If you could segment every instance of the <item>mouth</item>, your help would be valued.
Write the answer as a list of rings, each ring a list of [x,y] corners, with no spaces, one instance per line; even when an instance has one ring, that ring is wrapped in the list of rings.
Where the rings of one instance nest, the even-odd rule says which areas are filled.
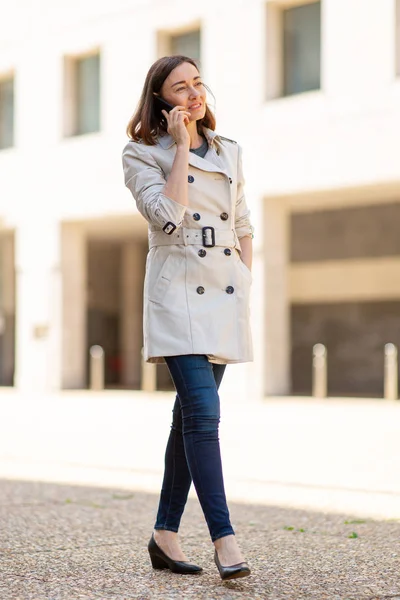
[[[188,107],[190,111],[191,110],[197,110],[201,108],[202,108],[202,103],[197,103],[195,104],[194,104]]]

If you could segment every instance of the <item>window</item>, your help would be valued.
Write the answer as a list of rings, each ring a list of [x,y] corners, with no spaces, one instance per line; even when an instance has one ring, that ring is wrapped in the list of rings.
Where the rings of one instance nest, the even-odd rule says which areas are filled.
[[[0,150],[14,146],[14,77],[7,77],[9,78],[0,79]]]
[[[320,89],[321,85],[321,2],[293,0],[289,6],[287,2],[282,3],[281,0],[271,0],[267,5],[267,95],[269,99]]]
[[[68,57],[65,61],[65,94],[66,108],[64,133],[68,136],[85,134],[100,131],[100,56],[98,53],[82,57],[74,58]]]
[[[99,54],[92,56],[77,60],[76,65],[76,100],[77,106],[76,121],[77,133],[81,134],[99,131],[100,127],[100,56]]]
[[[192,58],[196,61],[200,61],[201,57],[201,32],[199,28],[183,33],[159,32],[158,37],[158,52],[159,56],[182,55]]]
[[[283,96],[291,95],[320,88],[321,37],[321,3],[317,2],[283,10]]]
[[[182,55],[187,56],[196,60],[200,60],[201,45],[200,40],[200,30],[196,30],[191,32],[180,35],[175,35],[171,36],[171,54],[173,55],[178,54]]]

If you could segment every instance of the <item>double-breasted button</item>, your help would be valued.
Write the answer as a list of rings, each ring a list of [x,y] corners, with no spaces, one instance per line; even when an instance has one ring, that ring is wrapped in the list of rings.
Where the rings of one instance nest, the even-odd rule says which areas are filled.
[[[227,247],[224,251],[224,253],[226,256],[230,256],[231,254],[231,250],[228,248]]]
[[[228,286],[226,289],[226,293],[231,294],[233,294],[234,290],[235,289],[231,286]]]
[[[189,183],[193,183],[194,181],[194,177],[191,175],[188,176],[188,181]]]
[[[198,255],[201,257],[205,257],[207,253],[206,252],[204,249],[201,249],[198,251]]]
[[[220,216],[221,220],[226,221],[229,217],[227,213],[226,212],[222,212]]]
[[[203,286],[198,286],[196,292],[197,290],[197,293],[201,295],[204,294],[205,290]]]
[[[199,221],[201,217],[199,213],[195,213],[193,214],[193,218],[195,221]]]
[[[230,176],[229,178],[229,183],[232,184],[233,182],[232,178]]]

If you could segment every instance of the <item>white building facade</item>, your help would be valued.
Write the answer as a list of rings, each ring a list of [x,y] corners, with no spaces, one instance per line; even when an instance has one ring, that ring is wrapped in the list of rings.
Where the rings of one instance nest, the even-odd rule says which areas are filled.
[[[311,347],[318,342],[327,344],[329,356],[328,387],[333,394],[381,395],[384,343],[400,343],[400,8],[398,0],[222,0],[218,2],[186,3],[176,0],[119,0],[52,2],[3,3],[0,16],[0,385],[14,385],[21,389],[85,388],[88,384],[88,349],[95,343],[105,347],[107,386],[141,389],[142,295],[148,229],[123,183],[121,153],[126,140],[125,127],[136,106],[148,67],[161,55],[183,53],[199,59],[203,76],[216,98],[217,132],[237,140],[243,147],[247,197],[255,227],[252,314],[255,362],[230,367],[225,386],[249,397],[311,392]],[[171,386],[165,368],[158,369],[159,389]]]

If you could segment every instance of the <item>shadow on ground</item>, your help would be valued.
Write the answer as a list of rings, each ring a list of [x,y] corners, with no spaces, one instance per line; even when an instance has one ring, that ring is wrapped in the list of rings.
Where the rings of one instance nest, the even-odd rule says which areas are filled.
[[[252,577],[222,584],[213,561],[213,549],[197,500],[189,500],[181,528],[182,545],[190,559],[203,566],[205,572],[198,576],[179,576],[169,572],[152,570],[146,548],[152,530],[158,499],[156,495],[132,491],[35,482],[0,480],[0,600],[155,599],[258,599],[323,600],[400,599],[400,521],[379,521],[360,519],[355,515],[341,515],[250,504],[230,504],[231,516],[241,545],[252,568]]]

